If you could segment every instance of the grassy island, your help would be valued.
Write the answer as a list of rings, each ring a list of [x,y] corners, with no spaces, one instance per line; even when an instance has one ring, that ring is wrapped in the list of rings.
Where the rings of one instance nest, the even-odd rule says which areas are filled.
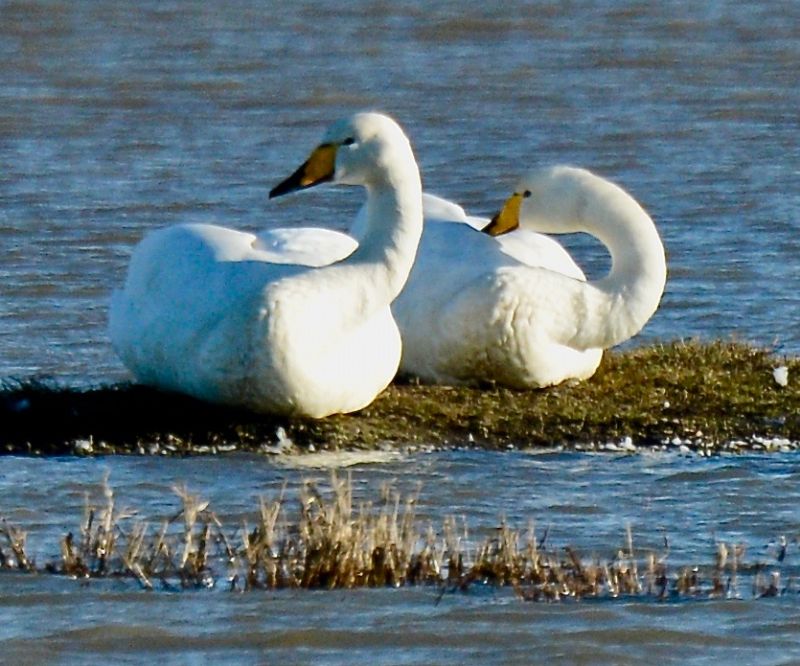
[[[607,353],[594,378],[546,389],[523,391],[494,386],[468,387],[425,386],[409,381],[396,381],[367,408],[357,413],[316,420],[259,415],[206,403],[133,384],[125,384],[79,389],[34,381],[6,381],[0,389],[0,449],[6,453],[59,454],[156,453],[181,455],[232,450],[273,451],[276,444],[305,449],[365,449],[390,446],[470,446],[490,448],[518,448],[559,447],[582,449],[633,450],[644,447],[678,446],[710,452],[756,448],[796,448],[800,438],[800,359],[779,357],[770,351],[741,343],[681,341]]]

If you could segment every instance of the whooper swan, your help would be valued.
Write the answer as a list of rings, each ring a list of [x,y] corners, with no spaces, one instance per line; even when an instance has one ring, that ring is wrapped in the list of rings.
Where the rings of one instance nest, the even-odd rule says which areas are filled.
[[[619,344],[637,333],[657,309],[666,281],[666,265],[663,247],[652,220],[633,198],[616,185],[585,170],[563,166],[539,170],[526,177],[482,235],[448,225],[437,230],[436,225],[427,225],[416,264],[405,288],[392,307],[403,337],[402,371],[430,382],[455,384],[488,381],[519,388],[550,386],[571,378],[586,379],[596,371],[604,349]],[[491,234],[502,234],[520,226],[521,231],[552,233],[586,232],[598,238],[608,248],[612,261],[610,273],[600,280],[587,282],[578,268],[571,270],[558,251],[545,252],[539,265],[528,265],[508,254]],[[546,266],[547,259],[558,257],[553,265]]]
[[[178,225],[151,233],[135,248],[124,287],[113,295],[109,333],[118,355],[140,382],[215,402],[242,406],[264,412],[322,417],[336,412],[350,412],[367,406],[395,375],[401,355],[400,336],[389,306],[407,281],[422,230],[421,186],[418,169],[408,139],[393,120],[377,113],[361,113],[333,125],[305,163],[270,193],[271,198],[326,182],[364,186],[367,191],[365,231],[358,248],[342,260],[325,266],[313,258],[314,229],[301,229],[294,240],[290,228],[259,236],[205,223]]]

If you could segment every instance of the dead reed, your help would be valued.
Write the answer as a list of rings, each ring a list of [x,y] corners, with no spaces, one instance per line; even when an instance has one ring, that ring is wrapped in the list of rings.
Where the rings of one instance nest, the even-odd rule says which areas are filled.
[[[172,488],[180,503],[176,513],[153,528],[130,510],[120,509],[107,477],[100,483],[100,502],[87,498],[79,529],[62,537],[59,557],[40,569],[26,553],[26,533],[4,519],[0,524],[0,570],[54,573],[84,580],[113,577],[133,579],[145,590],[224,587],[238,591],[291,588],[337,589],[363,587],[435,586],[441,593],[472,590],[475,586],[508,587],[524,601],[632,598],[663,600],[680,599],[741,598],[748,582],[753,598],[795,593],[794,570],[786,562],[787,541],[782,538],[772,560],[747,564],[743,545],[716,542],[711,564],[693,566],[669,564],[670,548],[666,537],[661,549],[635,549],[632,527],[626,529],[622,547],[611,558],[584,557],[573,547],[556,548],[548,543],[548,532],[539,535],[533,522],[522,532],[503,522],[484,539],[471,539],[466,522],[447,516],[439,530],[417,518],[418,492],[405,498],[386,485],[375,502],[356,502],[350,478],[332,475],[328,489],[306,481],[291,513],[283,489],[275,499],[261,498],[254,516],[235,529],[226,528],[209,507],[209,503],[183,486]]]

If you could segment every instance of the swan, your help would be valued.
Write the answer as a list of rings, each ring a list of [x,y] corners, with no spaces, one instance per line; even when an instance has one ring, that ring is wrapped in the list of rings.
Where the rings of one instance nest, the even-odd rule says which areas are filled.
[[[400,367],[401,374],[416,376],[433,383],[460,383],[485,380],[502,381],[495,370],[483,377],[471,376],[467,370],[440,374],[435,371],[432,355],[448,355],[447,348],[458,349],[456,342],[436,343],[442,333],[438,330],[440,314],[445,311],[463,286],[501,267],[542,267],[582,281],[586,278],[568,252],[555,239],[528,229],[516,228],[513,233],[490,236],[479,232],[490,224],[489,219],[468,215],[462,206],[438,196],[422,192],[424,227],[415,262],[405,287],[392,306],[401,334],[403,349]],[[353,252],[366,229],[366,207],[362,207],[347,234],[322,228],[265,230],[258,234],[257,243],[266,251],[277,251],[277,259],[317,266],[340,260]],[[466,320],[458,325],[463,328],[480,324],[480,314],[461,311]],[[587,362],[599,363],[600,353],[594,350],[586,354]],[[515,381],[514,385],[528,385]]]
[[[604,349],[618,344],[637,334],[657,308],[666,282],[666,264],[663,246],[652,220],[632,197],[616,185],[580,168],[557,166],[529,173],[482,234],[436,225],[427,225],[411,277],[392,308],[403,338],[402,372],[429,382],[452,384],[475,383],[487,380],[518,388],[552,386],[568,379],[588,379],[597,369]],[[560,258],[531,265],[503,251],[502,238],[512,238],[521,231],[548,233],[586,232],[598,238],[609,250],[612,261],[610,273],[600,280],[587,282],[576,265],[574,270]]]
[[[408,139],[394,120],[377,113],[360,113],[333,125],[305,163],[270,192],[271,198],[326,182],[365,186],[367,193],[365,232],[359,245],[334,264],[320,259],[319,241],[329,234],[312,229],[284,229],[257,235],[209,224],[183,224],[156,231],[144,237],[133,253],[124,287],[112,295],[109,328],[112,343],[121,360],[140,382],[213,402],[243,406],[260,412],[315,417],[354,411],[366,407],[396,374],[401,354],[401,339],[389,306],[408,278],[422,230],[421,184],[417,165]]]

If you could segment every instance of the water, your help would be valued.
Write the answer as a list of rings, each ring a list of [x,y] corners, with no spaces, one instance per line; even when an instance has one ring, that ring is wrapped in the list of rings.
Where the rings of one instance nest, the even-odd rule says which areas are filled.
[[[800,109],[800,6],[792,0],[765,2],[648,3],[605,0],[512,3],[495,12],[478,3],[368,2],[294,2],[291,7],[252,0],[217,3],[194,1],[29,0],[0,3],[0,248],[0,376],[46,374],[74,382],[118,380],[127,376],[108,344],[105,328],[109,290],[121,283],[132,247],[148,230],[181,221],[216,221],[247,229],[303,222],[346,228],[362,193],[322,190],[268,203],[267,190],[295,167],[333,119],[363,108],[378,108],[396,115],[413,139],[427,189],[452,198],[485,216],[497,210],[521,172],[537,164],[571,163],[592,168],[626,186],[656,219],[669,252],[670,279],[662,306],[637,342],[688,337],[745,339],[792,353],[800,352],[800,332],[795,325],[799,297]],[[575,252],[594,274],[606,264],[596,244],[578,241]]]
[[[727,659],[743,663],[787,663],[800,657],[797,591],[775,599],[753,600],[748,585],[742,584],[742,600],[659,602],[632,599],[538,604],[519,601],[504,589],[440,595],[432,588],[320,592],[294,591],[236,593],[220,588],[193,592],[142,592],[133,580],[104,580],[83,584],[63,578],[4,573],[0,578],[0,637],[7,662],[107,663],[109,657],[139,662],[157,657],[169,663],[206,663],[223,657],[227,663],[437,663],[530,664],[531,655],[544,662],[639,663],[643,661],[713,663]],[[377,499],[382,484],[388,482],[405,495],[419,491],[418,521],[439,527],[445,515],[465,516],[475,543],[497,526],[501,516],[521,531],[532,518],[551,543],[608,559],[625,544],[625,526],[631,524],[636,548],[661,548],[664,535],[670,538],[669,564],[673,576],[681,565],[711,563],[715,539],[747,545],[746,562],[764,561],[767,572],[783,567],[784,580],[800,563],[797,543],[791,543],[783,565],[776,564],[774,543],[781,534],[790,538],[797,533],[798,471],[793,455],[736,456],[710,459],[672,455],[533,454],[456,451],[408,455],[396,460],[350,467],[356,501]],[[244,518],[254,525],[258,496],[276,497],[284,485],[288,504],[295,502],[302,479],[313,478],[327,486],[328,471],[284,466],[263,457],[242,456],[164,460],[159,458],[59,459],[5,458],[0,476],[0,515],[29,528],[28,549],[42,565],[58,556],[58,539],[69,530],[78,531],[86,490],[100,503],[100,480],[109,472],[118,508],[137,509],[137,516],[154,522],[174,514],[180,504],[169,487],[184,481],[205,499],[231,533]]]
[[[267,190],[297,166],[331,120],[363,108],[378,108],[396,116],[413,140],[427,190],[455,199],[477,215],[495,213],[521,172],[537,164],[570,163],[589,167],[624,185],[654,215],[668,250],[670,277],[661,308],[633,344],[689,337],[743,339],[797,355],[800,236],[800,5],[792,0],[752,2],[713,0],[703,3],[590,0],[512,2],[494,10],[479,2],[292,2],[176,0],[0,0],[0,377],[50,375],[78,386],[127,378],[104,332],[110,290],[122,282],[132,247],[149,230],[181,221],[215,221],[250,230],[299,222],[346,228],[362,194],[324,189],[269,203]],[[797,599],[671,604],[628,602],[548,606],[520,603],[504,595],[448,596],[437,606],[428,590],[233,595],[224,592],[146,595],[118,582],[81,587],[70,580],[2,575],[3,659],[23,661],[117,660],[203,663],[220,656],[244,663],[275,656],[285,662],[507,663],[653,660],[715,662],[725,657],[769,664],[798,659]],[[367,487],[389,477],[410,485],[422,481],[432,520],[463,511],[486,530],[504,513],[511,519],[547,516],[587,548],[616,546],[628,519],[650,536],[668,529],[676,556],[706,560],[712,532],[748,542],[756,551],[781,533],[796,533],[797,475],[793,456],[723,459],[474,456],[461,453],[366,467],[358,473]],[[204,490],[225,515],[250,509],[252,496],[288,477],[295,485],[305,473],[282,470],[261,459],[223,458],[180,461],[125,459],[104,461],[3,459],[0,474],[0,512],[29,526],[32,540],[75,528],[85,485],[109,466],[119,492],[152,515],[162,513],[164,488],[181,479]],[[608,262],[595,243],[578,238],[565,241],[593,276]]]

